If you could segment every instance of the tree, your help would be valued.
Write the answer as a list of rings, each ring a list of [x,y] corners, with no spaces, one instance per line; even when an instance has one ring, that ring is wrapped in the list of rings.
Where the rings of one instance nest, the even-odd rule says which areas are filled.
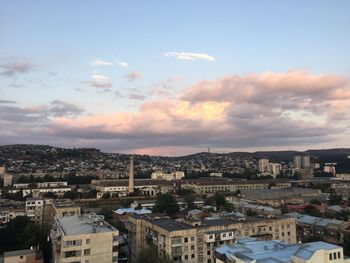
[[[214,199],[216,206],[217,209],[219,209],[219,208],[224,206],[226,202],[225,197],[222,193],[216,192],[214,195]]]
[[[46,192],[48,193],[45,193],[44,192],[43,197],[50,198],[54,198],[54,199],[58,198],[57,194],[56,194],[52,192]]]
[[[332,192],[329,196],[328,204],[332,206],[333,205],[340,205],[342,202],[342,197],[341,195],[337,195],[337,194],[333,192],[333,194]]]
[[[155,205],[153,209],[153,212],[157,212],[164,213],[171,217],[174,217],[179,211],[179,207],[176,201],[172,196],[171,194],[167,193],[163,194],[159,194],[157,199]]]
[[[104,199],[109,199],[111,196],[110,192],[107,192],[103,194],[102,197]]]
[[[317,205],[322,205],[322,203],[317,199],[312,199],[310,202],[310,204]]]
[[[79,193],[75,191],[68,191],[66,192],[65,192],[63,196],[64,198],[68,198],[73,200],[79,198]]]
[[[171,263],[172,261],[170,257],[169,256],[165,256],[161,258],[158,257],[158,252],[156,248],[152,246],[152,247],[147,248],[142,250],[138,256],[138,258],[137,263]]]
[[[183,197],[189,209],[193,209],[196,208],[195,203],[194,205],[195,197],[191,194],[187,194],[189,195],[186,195]]]
[[[226,203],[224,207],[224,209],[225,211],[230,213],[234,211],[234,205],[231,203]]]
[[[307,205],[304,209],[305,213],[306,213],[311,216],[320,216],[319,210],[313,205]]]

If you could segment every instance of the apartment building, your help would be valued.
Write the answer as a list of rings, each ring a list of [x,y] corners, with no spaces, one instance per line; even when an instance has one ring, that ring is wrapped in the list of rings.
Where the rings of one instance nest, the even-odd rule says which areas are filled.
[[[265,240],[280,239],[291,244],[296,243],[295,219],[286,217],[279,217],[274,219],[252,218],[245,221],[237,221],[229,217],[223,218],[202,220],[200,219],[185,219],[179,221],[166,217],[158,217],[150,215],[136,215],[134,214],[129,217],[126,226],[129,232],[130,262],[137,262],[140,252],[152,246],[157,249],[159,257],[169,256],[173,262],[184,262],[191,263],[200,262],[206,263],[215,262],[214,249],[218,246],[233,243],[239,237],[254,237]]]
[[[238,239],[236,243],[228,245],[221,246],[215,249],[216,263],[234,263],[238,262],[242,263],[261,262],[269,262],[288,263],[292,262],[299,263],[311,263],[315,262],[320,263],[341,263],[350,262],[350,259],[344,259],[343,249],[342,247],[323,242],[312,242],[304,244],[287,244],[277,240],[265,241],[249,238],[245,238],[243,239]]]
[[[85,215],[79,215],[56,218],[54,227],[51,233],[51,238],[53,246],[53,261],[57,263],[75,262],[88,263],[92,263],[96,262],[101,263],[105,263],[118,262],[118,239],[119,231],[105,221],[102,216],[91,214],[87,214]]]
[[[294,218],[295,218],[297,226],[297,237],[298,241],[303,241],[311,237],[315,237],[327,242],[334,244],[343,244],[344,240],[344,237],[348,230],[349,224],[348,222],[334,219],[329,219],[300,214],[296,212],[286,214]]]
[[[45,200],[41,198],[27,198],[26,200],[25,209],[26,215],[34,222],[39,225],[42,225],[43,221],[44,209],[45,204]]]

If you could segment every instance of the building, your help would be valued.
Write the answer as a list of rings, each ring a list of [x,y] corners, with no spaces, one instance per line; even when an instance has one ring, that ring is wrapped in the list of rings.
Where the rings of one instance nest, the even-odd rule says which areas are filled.
[[[311,237],[315,237],[321,239],[326,242],[334,244],[339,244],[339,245],[343,244],[344,240],[344,236],[350,223],[343,221],[334,219],[330,219],[311,216],[297,213],[298,212],[288,213],[287,215],[295,218],[297,226],[297,239],[302,242],[306,239]]]
[[[52,204],[53,212],[53,216],[56,217],[60,218],[65,216],[69,216],[80,215],[81,211],[81,207],[77,206],[72,200],[68,199],[56,199],[58,200],[54,200]]]
[[[287,244],[278,240],[264,241],[248,238],[238,239],[236,243],[219,247],[215,249],[216,263],[265,263],[269,262],[274,263],[311,263],[315,262],[320,263],[341,263],[350,262],[349,259],[344,260],[343,247],[323,242],[312,242],[304,244]]]
[[[302,157],[299,155],[295,156],[294,157],[294,169],[299,169],[303,168],[302,165]]]
[[[324,168],[324,172],[329,173],[330,173],[334,176],[336,176],[336,163],[325,163]]]
[[[0,225],[2,224],[6,224],[11,220],[17,217],[18,216],[24,216],[26,215],[25,208],[24,206],[8,206],[4,207],[0,207]]]
[[[105,221],[102,216],[91,214],[84,215],[69,216],[55,219],[54,227],[51,233],[51,238],[53,246],[53,258],[55,263],[74,262],[95,263],[93,262],[105,263],[118,262],[118,239],[119,231]]]
[[[276,176],[281,174],[282,166],[281,164],[277,163],[270,163],[269,166],[269,171],[271,175],[275,178],[276,178]]]
[[[27,198],[26,200],[25,209],[26,215],[34,222],[39,225],[42,225],[43,223],[44,208],[45,204],[45,200],[41,198]]]
[[[129,172],[128,189],[128,193],[129,195],[134,193],[135,188],[134,185],[134,161],[132,156],[130,156]]]
[[[9,174],[3,174],[3,184],[5,187],[12,186],[13,179],[13,175]]]
[[[272,183],[274,184],[275,189],[291,188],[291,183],[286,181],[280,180],[258,180],[242,181],[234,180],[223,178],[204,178],[206,179],[201,179],[183,180],[181,183],[181,187],[185,189],[189,189],[193,190],[196,194],[215,194],[215,192],[236,192],[237,190],[241,191],[246,190],[250,190],[269,189]]]
[[[303,166],[302,168],[306,169],[311,168],[310,156],[308,155],[306,155],[302,157],[302,166]]]
[[[215,219],[192,219],[186,218],[181,221],[172,219],[168,217],[159,217],[152,215],[138,215],[132,214],[126,224],[129,234],[130,258],[130,262],[137,262],[140,254],[142,250],[152,247],[156,248],[159,257],[170,257],[173,262],[202,263],[202,262],[209,263],[215,261],[215,257],[214,249],[221,245],[234,243],[237,238],[250,236],[265,240],[276,239],[280,239],[292,244],[296,243],[295,226],[295,219],[286,217],[279,217],[275,219],[254,218],[243,221],[238,221],[228,217]]]
[[[26,250],[20,250],[4,252],[3,261],[3,263],[43,263],[44,261],[43,257],[42,252],[37,250],[32,249],[28,249]],[[1,258],[0,261],[1,263]]]
[[[269,159],[265,159],[265,158],[263,159],[259,159],[259,169],[260,173],[269,173],[270,169],[269,171]]]
[[[185,177],[185,173],[181,171],[177,171],[170,173],[169,174],[158,171],[157,172],[153,172],[151,175],[151,179],[172,181],[173,180],[180,180]]]

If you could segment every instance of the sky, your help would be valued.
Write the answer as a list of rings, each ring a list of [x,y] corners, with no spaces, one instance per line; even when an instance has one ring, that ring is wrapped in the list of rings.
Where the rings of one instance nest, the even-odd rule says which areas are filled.
[[[24,143],[33,144],[46,144],[62,147],[95,147],[107,152],[116,152],[161,155],[180,155],[204,151],[209,148],[214,152],[269,150],[301,150],[321,148],[350,147],[350,1],[297,0],[237,1],[154,1],[82,0],[40,1],[0,0],[0,145]]]

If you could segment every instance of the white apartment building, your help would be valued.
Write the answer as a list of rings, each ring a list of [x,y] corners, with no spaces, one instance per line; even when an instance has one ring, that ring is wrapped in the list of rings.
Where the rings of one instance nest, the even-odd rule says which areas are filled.
[[[56,218],[54,227],[51,233],[51,238],[53,246],[53,259],[55,263],[81,262],[82,263],[109,263],[118,262],[118,239],[119,231],[105,221],[102,216],[91,214],[87,214],[85,215],[78,215],[59,218]]]
[[[28,198],[26,201],[25,210],[27,217],[28,217],[34,222],[37,224],[41,225],[43,221],[44,208],[45,204],[45,200],[40,198]]]
[[[261,173],[265,173],[269,172],[269,159],[259,159],[259,170]]]

